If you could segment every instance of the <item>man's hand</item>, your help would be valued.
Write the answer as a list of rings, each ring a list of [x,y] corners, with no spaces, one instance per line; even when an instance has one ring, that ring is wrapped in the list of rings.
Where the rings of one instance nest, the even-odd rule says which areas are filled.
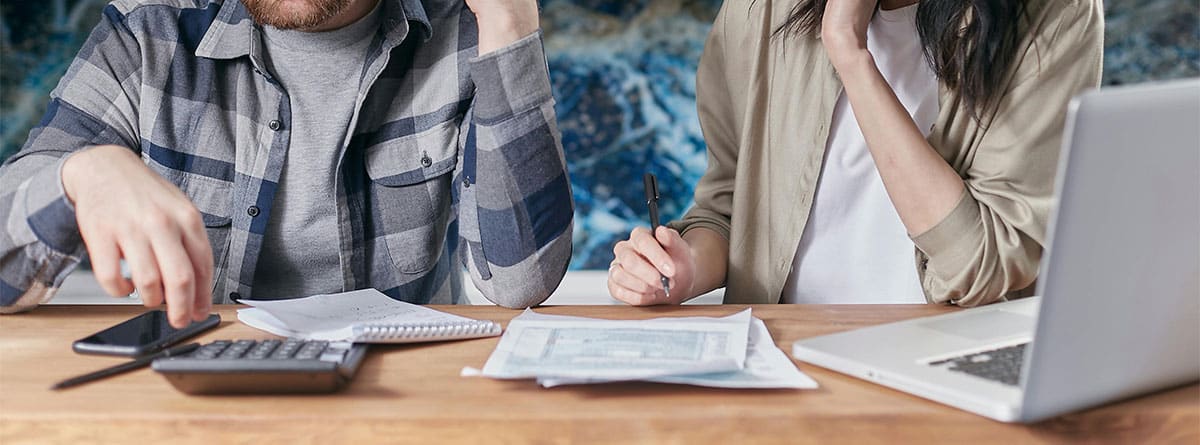
[[[536,0],[466,0],[467,5],[475,15],[478,26],[478,54],[481,56],[506,46],[536,31],[540,27]]]
[[[93,147],[70,156],[62,167],[62,180],[67,197],[74,203],[79,230],[86,245],[96,277],[103,288],[113,296],[129,295],[136,287],[146,307],[154,307],[166,302],[170,323],[177,328],[185,327],[191,320],[203,320],[211,310],[212,254],[200,214],[184,193],[150,169],[128,148],[108,145]],[[119,263],[122,258],[126,260],[132,272],[132,283],[122,276]]]

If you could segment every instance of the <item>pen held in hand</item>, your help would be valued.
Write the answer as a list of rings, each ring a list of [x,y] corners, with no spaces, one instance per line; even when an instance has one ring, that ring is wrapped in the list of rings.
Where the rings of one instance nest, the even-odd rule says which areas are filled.
[[[68,379],[60,382],[52,386],[51,389],[56,390],[64,389],[107,377],[116,375],[147,366],[156,359],[186,354],[200,347],[199,343],[190,343],[184,345],[178,346],[138,358],[134,360]]]
[[[659,218],[659,211],[658,207],[659,193],[657,182],[655,175],[647,172],[644,176],[644,185],[651,226],[651,236],[656,238],[657,229],[660,225]],[[660,275],[660,280],[666,296],[670,299],[670,292],[669,279],[664,275]]]

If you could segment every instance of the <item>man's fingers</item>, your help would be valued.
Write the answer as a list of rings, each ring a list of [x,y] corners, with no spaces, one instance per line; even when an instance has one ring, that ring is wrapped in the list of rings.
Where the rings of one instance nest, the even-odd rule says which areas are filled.
[[[148,307],[156,307],[164,302],[163,297],[162,281],[157,262],[149,244],[144,238],[137,236],[122,241],[121,248],[121,253],[129,265],[133,283],[144,305]]]
[[[130,280],[122,276],[120,268],[120,252],[114,239],[106,236],[102,237],[98,236],[85,240],[94,275],[97,281],[108,294],[114,297],[126,296],[133,292],[134,287]]]
[[[192,262],[184,246],[182,234],[177,231],[163,228],[153,234],[153,250],[158,262],[162,278],[162,287],[165,292],[165,300],[167,304],[168,315],[171,325],[177,328],[185,327],[190,321],[194,305],[196,282],[196,277]]]
[[[198,229],[190,226],[183,237],[185,247],[192,266],[195,278],[192,312],[192,320],[201,321],[211,312],[212,297],[211,293],[213,278],[213,256],[202,223]]]
[[[662,275],[669,277],[674,276],[675,270],[672,258],[654,236],[646,228],[637,228],[631,234],[630,243],[632,243],[638,254],[645,258]]]

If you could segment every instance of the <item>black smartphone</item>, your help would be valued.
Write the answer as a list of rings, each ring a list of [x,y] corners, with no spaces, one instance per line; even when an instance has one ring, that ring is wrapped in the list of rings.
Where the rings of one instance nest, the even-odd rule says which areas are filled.
[[[217,326],[221,320],[218,314],[212,314],[203,321],[195,322],[181,329],[175,329],[169,323],[166,312],[161,310],[153,310],[137,316],[77,341],[73,345],[73,350],[78,353],[129,356],[135,357],[150,354]]]

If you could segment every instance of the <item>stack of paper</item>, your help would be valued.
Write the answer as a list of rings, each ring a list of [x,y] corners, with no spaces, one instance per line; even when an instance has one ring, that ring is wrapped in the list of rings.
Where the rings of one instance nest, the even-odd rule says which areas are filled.
[[[539,314],[529,310],[513,319],[482,371],[464,368],[464,375],[478,375],[503,379],[535,378],[544,387],[563,385],[638,380],[729,388],[817,388],[816,382],[799,371],[785,354],[776,347],[764,323],[751,315],[750,309],[722,318],[699,317],[640,320],[608,320]]]

